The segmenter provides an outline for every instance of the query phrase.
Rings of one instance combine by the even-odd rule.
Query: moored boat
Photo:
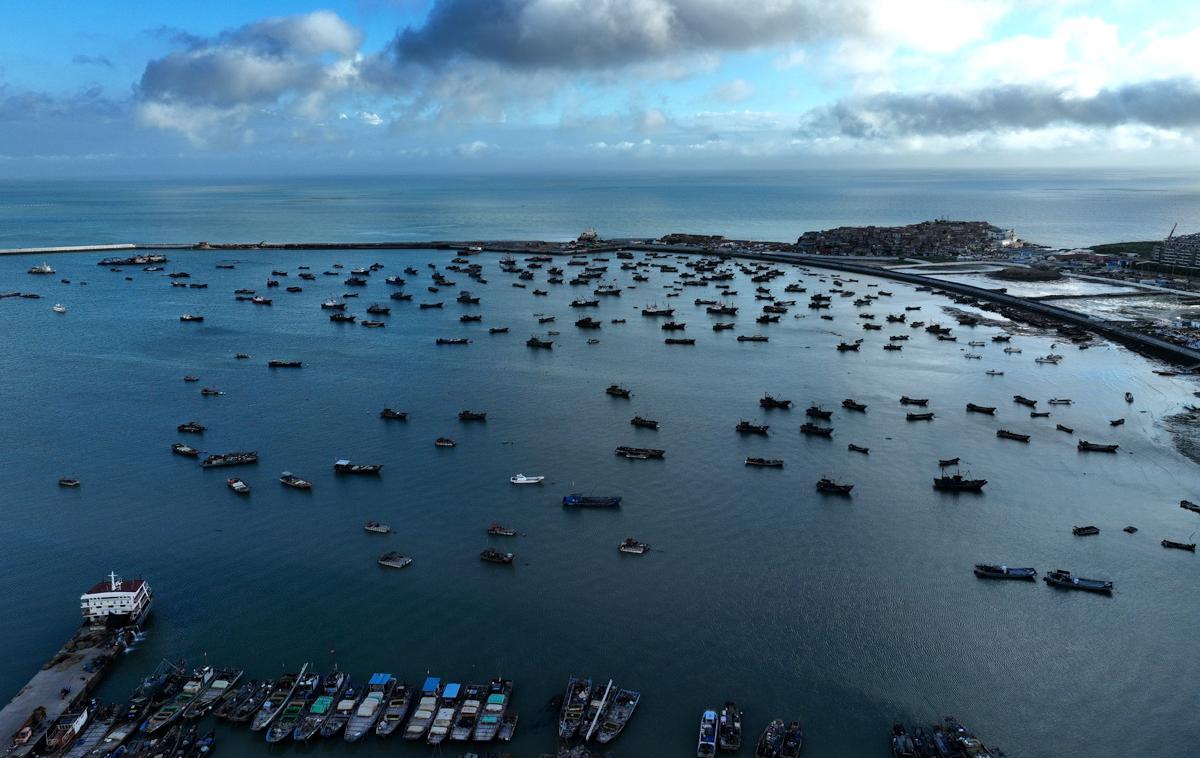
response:
[[[782,468],[785,462],[781,459],[771,459],[759,457],[747,457],[745,460],[745,466]]]
[[[377,563],[382,566],[400,569],[408,567],[413,562],[411,558],[401,553],[395,551],[391,551],[382,555],[377,559]]]
[[[383,713],[374,728],[375,734],[380,737],[387,737],[401,726],[410,709],[412,700],[412,690],[406,683],[397,683],[392,690],[384,706]]]
[[[503,552],[491,547],[489,547],[480,552],[480,559],[485,562],[500,564],[512,564],[516,555],[510,552]]]
[[[716,754],[717,742],[718,714],[713,710],[707,710],[703,712],[700,722],[696,756],[699,758],[710,758]]]
[[[1072,529],[1073,535],[1078,536],[1092,536],[1100,534],[1099,528],[1093,525],[1087,525],[1085,526],[1074,526]]]
[[[854,487],[854,484],[839,484],[834,480],[827,478],[822,478],[817,481],[816,486],[817,491],[826,494],[837,494],[846,495],[850,494]]]
[[[222,454],[211,454],[200,462],[200,466],[205,468],[252,464],[257,462],[257,453],[254,451],[236,451]]]
[[[1046,573],[1043,579],[1046,583],[1056,587],[1079,590],[1104,594],[1112,594],[1114,584],[1110,581],[1075,577],[1071,572],[1059,569]]]
[[[364,690],[364,694],[344,729],[343,738],[345,742],[354,742],[373,729],[376,723],[382,715],[386,703],[397,683],[396,678],[389,673],[375,673],[370,677]]]
[[[1184,543],[1167,539],[1161,540],[1161,545],[1165,548],[1169,548],[1183,550],[1192,552],[1196,551],[1196,543]]]
[[[1086,451],[1112,453],[1116,453],[1120,445],[1114,444],[1106,444],[1092,443],[1085,440],[1079,440],[1077,446],[1078,451]]]
[[[659,427],[659,422],[639,416],[635,416],[630,422],[634,427],[653,429],[657,430]]]
[[[227,483],[228,487],[236,493],[242,495],[249,495],[251,490],[248,484],[239,478],[228,478]]]
[[[718,749],[723,751],[736,752],[740,750],[742,738],[741,712],[734,701],[726,701],[720,713],[718,724]]]
[[[865,412],[867,409],[867,405],[859,403],[851,399],[847,398],[842,401],[842,407],[854,411]]]
[[[562,502],[563,506],[574,507],[615,507],[620,505],[622,499],[621,496],[586,496],[582,494],[574,493],[563,497]]]
[[[784,722],[780,719],[774,719],[765,729],[756,746],[755,758],[778,758],[786,736],[786,728]]]
[[[540,484],[544,481],[545,477],[540,475],[530,476],[519,473],[509,478],[510,482],[515,485],[523,485]]]
[[[439,677],[427,677],[422,686],[412,715],[408,722],[403,735],[405,740],[418,740],[425,737],[437,711],[440,696],[442,692],[442,685]]]
[[[913,398],[906,396],[901,396],[899,402],[903,405],[927,406],[929,401],[928,398]]]
[[[933,481],[933,485],[935,489],[948,491],[972,491],[977,492],[982,490],[983,486],[987,484],[987,479],[968,479],[959,474],[955,474],[950,476],[944,476],[935,477]]]
[[[586,708],[588,704],[592,688],[591,680],[572,676],[569,680],[563,699],[558,728],[559,738],[566,740],[572,739],[578,732]]]
[[[969,412],[981,413],[983,414],[994,415],[996,408],[988,406],[983,406],[972,403],[966,403],[966,410]]]
[[[305,742],[318,733],[333,714],[339,701],[349,684],[349,678],[345,673],[335,670],[323,678],[315,697],[311,702],[294,729],[292,735],[293,740],[297,742]]]
[[[599,743],[606,744],[616,738],[625,727],[640,701],[640,692],[619,687],[610,699],[602,714],[597,727],[593,735]]]
[[[832,427],[822,427],[805,421],[799,428],[800,432],[807,435],[827,437],[831,437],[834,430]]]
[[[392,532],[391,527],[378,521],[368,521],[364,523],[363,530],[370,533],[387,534]]]
[[[605,393],[610,396],[614,397],[625,398],[627,399],[631,397],[631,391],[627,389],[614,384],[606,388]]]
[[[1028,443],[1030,439],[1030,435],[1022,434],[1003,429],[1001,429],[996,432],[996,436],[999,438],[1009,439],[1021,442]]]
[[[324,738],[330,738],[340,733],[353,715],[362,696],[348,680],[344,690],[326,719],[319,728],[319,735]]]
[[[458,683],[449,683],[444,687],[439,701],[439,705],[429,729],[426,739],[428,744],[437,745],[446,740],[449,735],[456,714],[461,704],[462,688]]]
[[[495,679],[490,684],[483,703],[483,708],[476,722],[472,737],[475,741],[486,742],[495,738],[500,730],[507,712],[508,701],[511,695],[513,685],[511,680]]]
[[[198,457],[200,451],[197,449],[182,443],[173,443],[171,447],[173,452],[175,454],[187,457]]]
[[[379,474],[382,468],[382,464],[355,464],[347,459],[340,459],[334,462],[334,472],[341,474],[370,475]]]
[[[803,731],[800,722],[795,720],[790,722],[786,730],[783,743],[779,750],[779,758],[798,758],[801,752],[803,744]]]
[[[1034,581],[1037,575],[1036,568],[1010,567],[1005,565],[983,564],[975,564],[973,571],[976,576],[982,578],[1022,580]]]
[[[289,700],[299,683],[307,675],[308,665],[306,662],[298,674],[285,674],[276,680],[269,695],[254,714],[251,723],[251,731],[261,731],[265,729],[278,717],[282,710],[282,706]]]
[[[303,479],[288,471],[283,471],[279,478],[280,483],[290,488],[307,491],[312,489],[312,484],[306,480]]]
[[[483,706],[483,699],[488,691],[488,686],[473,684],[468,684],[463,690],[462,702],[458,709],[449,733],[449,740],[454,741],[466,741],[471,739]]]
[[[618,545],[619,552],[640,555],[650,551],[650,545],[639,541],[631,537],[628,537]]]
[[[311,702],[315,697],[322,678],[319,674],[312,672],[300,678],[294,691],[281,707],[278,715],[269,726],[265,735],[265,740],[269,745],[281,742],[292,737],[293,733],[306,713]]]

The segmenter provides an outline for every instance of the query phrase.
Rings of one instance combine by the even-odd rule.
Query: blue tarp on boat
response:
[[[456,683],[450,683],[452,684],[447,684],[443,692],[443,697],[449,699],[453,699],[457,697],[460,689],[460,685]]]
[[[436,677],[428,677],[425,681],[422,687],[422,692],[435,692],[438,688],[440,684],[440,678]]]
[[[374,673],[369,681],[369,686],[384,686],[392,677],[392,675],[387,673]]]

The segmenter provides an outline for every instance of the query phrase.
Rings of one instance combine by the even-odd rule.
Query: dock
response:
[[[83,625],[0,711],[0,739],[5,758],[25,758],[43,740],[49,727],[68,710],[83,706],[116,660],[121,647],[114,630]],[[11,747],[13,736],[39,707],[45,708],[45,717],[35,729],[30,740],[20,747]]]

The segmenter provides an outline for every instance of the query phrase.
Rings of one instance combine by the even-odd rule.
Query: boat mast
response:
[[[111,591],[119,591],[121,586],[121,582],[115,573],[115,571],[110,572],[110,585]]]
[[[590,739],[604,710],[613,682],[611,678],[607,685],[603,696],[600,701],[600,705],[584,737],[584,741]]]

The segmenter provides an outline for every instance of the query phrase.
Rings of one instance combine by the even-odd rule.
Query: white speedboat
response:
[[[545,476],[529,476],[522,474],[517,474],[510,478],[510,482],[515,485],[538,484],[543,483]]]
[[[64,314],[67,312],[66,307],[60,304],[56,304],[51,308],[55,313]]]

